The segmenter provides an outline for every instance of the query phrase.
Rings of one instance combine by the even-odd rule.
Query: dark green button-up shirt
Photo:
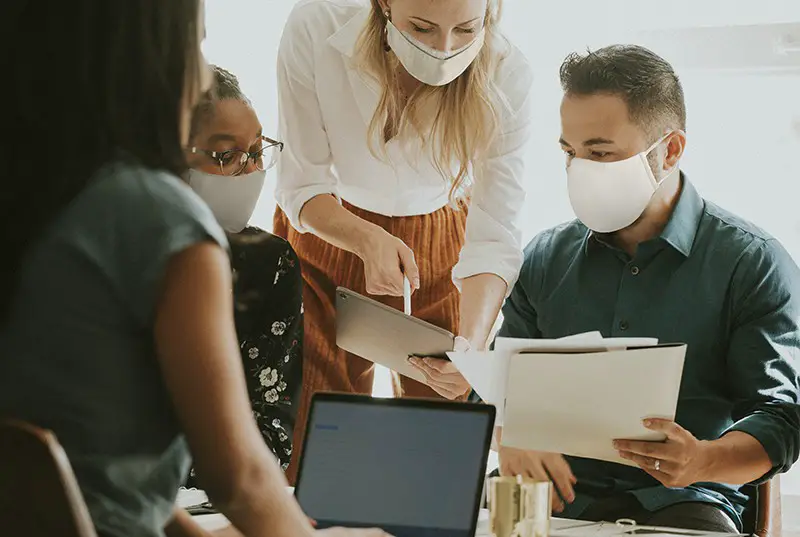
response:
[[[633,258],[575,220],[539,234],[528,246],[520,277],[503,310],[505,319],[500,336],[524,338],[556,338],[598,329],[605,337],[657,337],[662,343],[681,342],[688,344],[678,404],[676,421],[700,439],[713,440],[732,430],[744,431],[760,440],[774,465],[772,474],[788,470],[798,457],[800,446],[800,379],[797,372],[800,353],[800,272],[788,253],[775,239],[748,222],[702,199],[684,176],[682,191],[671,218],[660,237],[641,244]],[[652,511],[687,501],[709,502],[722,506],[740,526],[746,498],[739,486],[701,482],[685,489],[666,489],[642,470],[612,463],[569,457],[569,461],[578,481],[575,501],[563,515],[576,518],[595,498],[631,491],[646,508]]]

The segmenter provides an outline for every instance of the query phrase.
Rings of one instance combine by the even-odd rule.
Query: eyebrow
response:
[[[234,142],[236,141],[236,137],[232,135],[228,134],[220,133],[222,134],[214,134],[208,138],[208,142],[211,143],[222,141],[227,141]]]
[[[225,141],[235,142],[237,141],[236,137],[230,134],[223,133],[219,133],[213,135],[208,138],[208,142],[211,143]],[[259,131],[252,143],[256,143],[263,135],[262,131]]]
[[[411,18],[415,19],[424,23],[437,27],[440,26],[436,23],[420,17],[412,16]],[[464,26],[472,23],[477,21],[481,19],[481,17],[476,17],[476,18],[460,23],[455,26]]]
[[[597,137],[584,141],[582,145],[585,147],[589,147],[597,145],[611,145],[615,142],[612,140],[600,137]],[[563,137],[559,139],[559,143],[564,146],[572,147],[569,143],[565,141]]]

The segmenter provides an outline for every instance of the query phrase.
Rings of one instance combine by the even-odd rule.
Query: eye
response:
[[[432,28],[424,28],[417,25],[413,23],[411,23],[412,27],[413,30],[418,33],[425,34],[432,32]]]
[[[476,30],[475,28],[456,28],[456,31],[460,33],[467,34],[473,34],[477,31]]]
[[[235,152],[226,152],[222,154],[220,154],[219,159],[221,163],[225,166],[227,166],[234,162],[234,160],[236,156]]]
[[[591,153],[590,153],[593,158],[602,159],[610,155],[610,153],[609,152],[597,151],[591,151]]]

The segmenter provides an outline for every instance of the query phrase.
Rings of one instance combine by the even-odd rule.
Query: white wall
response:
[[[537,73],[535,114],[539,125],[530,144],[529,195],[524,217],[526,237],[572,216],[564,188],[563,158],[556,143],[559,134],[558,105],[561,95],[557,77],[558,65],[568,52],[616,42],[638,42],[649,46],[672,62],[683,80],[687,96],[689,144],[683,166],[704,196],[756,222],[781,239],[796,259],[800,260],[800,135],[800,54],[776,55],[775,42],[800,45],[800,0],[674,0],[665,3],[652,0],[573,0],[569,3],[541,0],[505,0],[504,27],[507,34],[527,55]],[[254,100],[267,134],[276,130],[275,59],[282,26],[296,0],[207,0],[207,40],[205,48],[208,59],[238,74],[248,95]],[[269,229],[274,202],[271,186],[264,191],[253,222]],[[783,489],[800,495],[800,470],[786,477]]]

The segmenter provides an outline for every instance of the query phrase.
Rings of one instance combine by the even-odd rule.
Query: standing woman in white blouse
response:
[[[371,0],[371,6],[359,0],[300,0],[289,17],[280,46],[278,64],[280,135],[285,142],[278,172],[275,232],[286,237],[299,255],[304,273],[306,327],[303,389],[305,393],[297,419],[294,463],[298,457],[309,400],[315,391],[372,392],[373,364],[336,348],[334,291],[338,285],[377,296],[381,301],[401,309],[404,273],[413,284],[413,315],[459,334],[456,347],[484,348],[503,301],[516,279],[522,258],[517,219],[525,197],[523,155],[530,132],[529,102],[532,73],[522,54],[500,35],[497,25],[501,0]],[[426,359],[415,363],[425,374],[431,388],[403,377],[396,382],[399,395],[462,398],[470,386],[448,361]]]

